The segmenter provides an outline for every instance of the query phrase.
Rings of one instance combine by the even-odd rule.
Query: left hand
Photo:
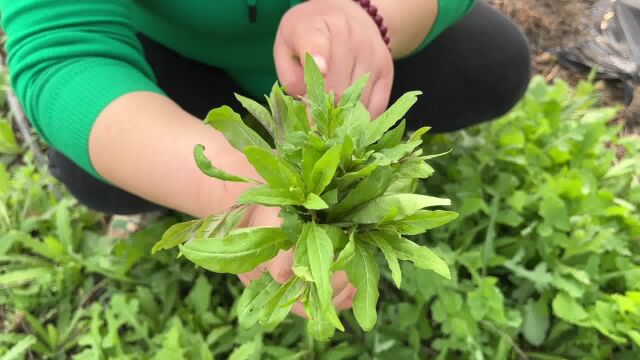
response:
[[[285,86],[289,95],[305,95],[303,64],[306,53],[311,54],[325,76],[328,90],[333,90],[338,98],[350,84],[366,73],[370,74],[369,82],[363,93],[361,100],[374,117],[382,113],[388,105],[393,79],[393,62],[391,54],[381,36],[378,28],[374,21],[360,5],[352,1],[344,0],[311,0],[292,8],[282,18],[275,40],[274,55],[277,73],[281,84]]]

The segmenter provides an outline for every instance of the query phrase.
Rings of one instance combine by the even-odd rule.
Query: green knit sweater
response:
[[[210,65],[222,68],[250,94],[257,97],[267,92],[276,80],[272,49],[276,31],[281,17],[289,8],[300,1],[289,0],[64,0],[0,0],[0,25],[8,36],[6,45],[11,82],[32,124],[47,143],[63,153],[90,173],[97,175],[88,156],[88,140],[93,123],[101,111],[116,98],[129,92],[142,91],[163,92],[155,83],[154,75],[145,59],[135,33],[140,32],[185,56]],[[460,18],[471,8],[474,0],[440,0],[439,13],[435,24],[420,49]],[[249,20],[248,8],[255,5],[256,15],[255,22]]]

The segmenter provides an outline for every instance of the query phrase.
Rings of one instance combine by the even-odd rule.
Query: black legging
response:
[[[408,115],[409,127],[418,127],[427,124],[436,132],[452,131],[501,116],[513,107],[525,92],[531,75],[529,51],[525,37],[515,24],[484,2],[478,2],[474,9],[464,18],[445,32],[418,54],[395,62],[395,76],[391,98],[392,102],[408,90],[422,90],[424,94]],[[160,88],[181,107],[198,118],[204,118],[210,109],[227,104],[237,104],[232,94],[244,92],[223,70],[187,59],[144,36],[140,36],[146,58],[156,75]],[[80,202],[95,210],[115,214],[131,214],[161,209],[161,207],[115,187],[105,184],[94,178],[57,151],[51,150],[49,154],[51,173],[61,181]]]

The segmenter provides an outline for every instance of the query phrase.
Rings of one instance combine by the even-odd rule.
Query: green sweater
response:
[[[6,45],[11,82],[32,124],[45,141],[91,173],[97,175],[88,156],[88,140],[93,123],[101,111],[116,98],[127,93],[138,91],[163,92],[155,83],[154,74],[146,62],[135,33],[139,32],[189,58],[224,69],[252,96],[258,97],[267,92],[277,79],[272,54],[273,43],[280,19],[285,12],[299,1],[283,0],[0,0],[0,25],[8,36]],[[471,8],[474,0],[440,0],[439,13],[435,24],[420,49],[461,17]],[[255,23],[249,20],[249,6],[256,6]]]

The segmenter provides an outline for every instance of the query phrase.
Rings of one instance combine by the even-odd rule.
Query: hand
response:
[[[294,7],[283,16],[275,40],[274,55],[276,68],[279,80],[291,95],[305,95],[303,64],[306,53],[311,54],[325,76],[328,89],[334,91],[339,98],[347,87],[365,73],[370,73],[369,82],[363,93],[361,100],[374,117],[382,113],[388,105],[393,79],[393,62],[391,54],[379,33],[377,25],[364,9],[354,2],[345,0],[311,0]]]
[[[259,279],[263,271],[268,271],[277,282],[284,283],[294,275],[291,269],[293,262],[293,250],[282,251],[273,259],[265,263],[260,265],[250,272],[238,275],[243,284],[248,285],[251,281]],[[333,303],[338,310],[351,308],[353,295],[355,294],[355,288],[349,283],[345,271],[334,273],[332,280],[334,292]],[[280,226],[282,221],[278,216],[279,209],[258,206],[253,210],[248,221],[248,226]],[[302,317],[306,317],[304,309],[301,303],[297,303],[292,307],[292,312]]]

